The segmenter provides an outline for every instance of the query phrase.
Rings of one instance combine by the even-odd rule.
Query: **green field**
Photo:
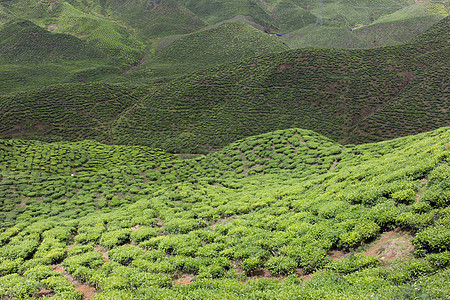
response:
[[[0,0],[0,299],[109,300],[152,299],[197,300],[205,299],[271,300],[450,299],[450,115],[449,111],[450,35],[449,0],[323,0],[323,25],[316,25],[319,0]]]
[[[0,295],[5,298],[29,299],[44,295],[57,299],[209,299],[365,299],[375,295],[379,299],[445,299],[449,297],[449,225],[450,127],[377,144],[343,146],[310,130],[294,129],[273,132],[236,141],[220,151],[190,160],[178,160],[160,150],[139,146],[108,146],[91,141],[46,143],[34,141],[0,140],[1,211],[0,256]]]

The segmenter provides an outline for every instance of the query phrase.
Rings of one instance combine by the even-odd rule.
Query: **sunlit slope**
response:
[[[290,49],[277,38],[266,34],[244,23],[238,22],[226,23],[215,28],[194,33],[180,38],[176,40],[168,46],[158,52],[148,60],[130,73],[124,76],[122,80],[143,83],[160,78],[180,76],[187,73],[224,63],[238,60],[249,57],[284,51]]]
[[[426,0],[414,4],[400,10],[392,14],[381,17],[368,26],[363,26],[353,31],[355,35],[371,44],[373,46],[380,46],[397,44],[405,42],[421,33],[442,19],[449,15],[450,1],[434,1]]]
[[[416,44],[406,44],[401,46],[368,50],[304,50],[287,52],[254,58],[208,70],[197,72],[166,84],[153,92],[143,101],[123,115],[114,132],[122,143],[135,143],[166,147],[170,149],[192,149],[219,147],[235,139],[270,130],[296,126],[312,129],[344,142],[357,140],[361,142],[366,139],[353,129],[365,126],[364,119],[374,114],[385,105],[409,94],[406,99],[417,103],[418,113],[430,114],[428,118],[416,122],[414,115],[398,113],[396,118],[386,118],[387,123],[406,118],[405,123],[414,126],[407,130],[402,126],[392,126],[392,132],[385,136],[379,133],[378,140],[422,131],[425,122],[427,129],[448,125],[448,114],[438,108],[446,106],[446,78],[441,76],[446,72],[435,66],[448,64],[448,38],[449,18],[446,18],[418,39]],[[435,93],[428,94],[427,99],[436,109],[430,112],[418,103],[424,99],[413,95],[416,88],[420,93],[433,90],[432,85],[443,83]],[[416,85],[426,85],[424,90]]]
[[[346,147],[309,130],[293,129],[273,132],[237,141],[218,152],[192,160],[173,160],[161,151],[145,147],[107,146],[92,142],[66,143],[48,143],[14,140],[0,141],[0,191],[2,202],[0,245],[1,297],[36,297],[43,292],[66,299],[80,299],[88,296],[97,299],[215,299],[280,299],[369,298],[374,294],[383,299],[415,297],[445,299],[450,295],[449,280],[449,200],[450,127],[381,143]],[[383,242],[390,235],[392,240]]]
[[[11,1],[5,1],[0,4],[9,11],[11,18],[29,20],[38,25],[51,31],[58,33],[64,33],[73,35],[81,39],[93,47],[98,49],[104,53],[119,60],[121,65],[128,65],[133,64],[141,59],[145,46],[144,42],[136,37],[129,28],[125,28],[113,20],[109,19],[97,11],[91,11],[84,4],[84,7],[78,7],[71,4],[70,1],[46,2],[31,0],[19,1],[13,0]]]
[[[91,59],[98,60],[106,58],[101,52],[87,45],[79,39],[70,35],[60,34],[54,34],[33,24],[29,21],[21,21],[9,22],[0,29],[0,63],[23,63],[46,62],[53,62],[73,60]]]
[[[290,32],[281,38],[292,48],[306,48],[310,47],[317,48],[371,48],[375,47],[399,44],[405,42],[421,33],[442,19],[449,15],[449,1],[440,1],[428,0],[416,3],[412,1],[401,3],[401,7],[397,7],[398,4],[394,4],[390,1],[391,8],[388,4],[384,12],[382,2],[371,1],[364,4],[359,3],[341,2],[329,3],[330,7],[334,5],[348,5],[347,10],[341,12],[350,15],[352,11],[362,13],[361,15],[356,14],[353,18],[348,18],[341,16],[330,16],[332,19],[324,17],[324,26],[319,26],[312,24]],[[325,5],[324,10],[324,14],[330,13]],[[341,10],[335,10],[331,9],[331,12],[338,12]],[[365,9],[361,9],[363,5],[367,5]],[[353,5],[355,10],[351,9]]]

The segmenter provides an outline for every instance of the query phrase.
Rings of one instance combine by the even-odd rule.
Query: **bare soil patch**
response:
[[[393,260],[400,257],[411,257],[414,250],[414,246],[412,245],[411,241],[413,237],[408,231],[405,231],[400,228],[396,228],[395,230],[383,233],[380,240],[371,246],[366,251],[362,252],[363,255],[372,256],[378,257],[380,260],[387,261]]]
[[[94,248],[95,251],[100,252],[103,258],[104,263],[105,262],[109,262],[110,261],[107,254],[107,251],[103,250],[102,249],[100,246],[98,246]]]
[[[71,283],[75,290],[81,292],[84,300],[91,300],[97,293],[96,289],[93,287],[87,284],[80,282],[76,280],[67,272],[65,270],[62,266],[58,265],[53,265],[51,266],[53,270],[60,273]]]

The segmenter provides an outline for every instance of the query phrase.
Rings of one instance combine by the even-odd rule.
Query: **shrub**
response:
[[[340,241],[340,245],[344,247],[353,247],[359,245],[368,239],[375,237],[380,229],[380,228],[375,222],[371,221],[362,221],[356,225],[352,231],[344,233],[339,237]]]
[[[265,265],[267,269],[271,271],[274,275],[288,275],[294,273],[297,266],[297,264],[294,259],[284,256],[274,256],[276,257],[271,257],[266,263]]]
[[[377,258],[370,256],[364,256],[360,254],[356,254],[346,258],[342,259],[338,259],[330,261],[326,266],[327,269],[334,270],[340,273],[346,274],[351,273],[364,268],[376,266],[378,262]]]
[[[117,262],[123,265],[128,265],[135,259],[141,258],[143,255],[143,250],[140,248],[130,245],[124,245],[124,246],[113,249],[109,251],[108,252],[108,256],[111,260],[112,261]]]
[[[262,261],[260,257],[256,256],[255,256],[247,258],[243,261],[241,266],[247,275],[253,275],[257,272],[258,272],[262,265]]]
[[[100,244],[101,245],[107,248],[111,248],[124,244],[127,240],[128,242],[131,233],[131,229],[125,228],[126,229],[121,229],[113,231],[110,231],[103,233],[99,242]]]

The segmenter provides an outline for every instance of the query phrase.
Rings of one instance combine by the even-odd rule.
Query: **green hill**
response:
[[[395,4],[391,1],[380,2],[352,3],[343,1],[324,4],[324,26],[317,26],[313,24],[299,28],[281,38],[292,48],[346,48],[350,49],[357,48],[369,48],[400,44],[418,35],[442,19],[449,15],[449,1],[440,1],[428,0],[415,3],[413,1]],[[326,15],[333,12],[338,15]],[[383,6],[388,2],[387,6]]]
[[[174,41],[169,45],[154,55],[144,63],[121,79],[136,83],[138,80],[144,83],[156,79],[168,77],[178,76],[209,67],[228,62],[240,60],[244,58],[289,50],[289,48],[276,38],[268,35],[244,23],[236,22],[223,24],[207,30],[203,30],[189,35],[184,36]]]
[[[376,295],[380,299],[405,298],[444,299],[449,297],[449,205],[450,131],[448,127],[431,132],[380,143],[346,147],[309,130],[293,129],[273,132],[237,141],[217,152],[192,160],[176,160],[159,150],[145,147],[108,146],[89,141],[74,143],[45,143],[34,141],[0,140],[0,192],[1,196],[0,271],[0,295],[5,298],[34,298],[45,295],[63,299],[259,299],[322,299],[326,298],[363,299]]]
[[[130,29],[125,28],[113,20],[108,19],[100,13],[96,12],[91,12],[87,9],[78,8],[70,3],[70,1],[61,1],[53,2],[49,1],[21,0],[2,1],[0,4],[10,12],[11,18],[29,20],[38,25],[51,31],[73,35],[84,41],[91,46],[98,49],[104,53],[120,60],[121,64],[126,65],[134,64],[140,60],[143,55],[145,47],[145,43],[132,34]]]
[[[117,120],[120,114],[127,110],[146,94],[146,89],[137,87],[127,87],[103,84],[84,84],[70,85],[66,84],[53,86],[26,92],[13,93],[1,98],[0,103],[0,110],[2,114],[2,121],[0,125],[1,136],[16,137],[29,137],[47,140],[69,140],[94,139],[111,143],[115,139],[110,133],[113,122]]]
[[[357,36],[347,28],[327,26],[318,26],[314,24],[311,24],[295,31],[289,33],[281,38],[289,47],[294,49],[305,48],[330,48],[353,49],[370,48],[371,44]]]
[[[449,15],[450,1],[421,1],[397,11],[389,15],[382,16],[374,22],[368,26],[363,26],[353,31],[358,37],[366,41],[374,46],[399,44],[405,42],[421,33],[442,19]]]
[[[61,83],[97,80],[122,71],[117,66],[117,61],[108,57],[100,51],[88,45],[79,39],[71,35],[52,33],[28,21],[8,21],[0,30],[0,93],[4,94],[15,91],[35,89],[43,86]]]
[[[107,57],[99,51],[94,49],[75,37],[63,34],[54,34],[37,26],[29,21],[13,21],[4,25],[0,32],[0,63],[20,63],[53,62],[90,59],[97,60],[105,59]]]
[[[379,140],[420,132],[422,127],[429,129],[435,126],[447,126],[449,121],[445,108],[447,104],[446,84],[440,84],[446,69],[440,70],[438,65],[448,66],[448,46],[449,18],[446,18],[424,35],[422,43],[369,50],[327,50],[311,49],[287,52],[254,58],[195,73],[163,85],[122,116],[114,132],[122,143],[135,143],[161,147],[175,151],[220,147],[233,140],[270,130],[298,126],[315,130],[343,142],[355,141],[362,142],[367,137],[359,136],[358,128],[366,126],[366,119],[394,103],[401,103],[404,99],[416,104],[398,111],[392,111],[396,118],[386,117],[384,126],[391,128],[389,134],[379,133],[369,140]],[[422,97],[410,97],[416,92],[426,94],[427,106],[421,105]],[[416,114],[425,114],[429,116],[416,123]],[[415,114],[403,114],[404,109],[408,110],[416,108]],[[404,126],[394,126],[397,121],[412,125]],[[439,41],[433,42],[433,31]]]
[[[5,136],[18,133],[20,137],[74,140],[85,138],[95,138],[99,141],[160,147],[169,151],[181,153],[196,152],[220,148],[234,140],[264,132],[296,126],[314,130],[345,143],[376,141],[402,136],[449,125],[447,87],[446,83],[442,81],[448,69],[449,21],[448,17],[410,43],[399,46],[366,50],[310,49],[281,52],[242,60],[199,71],[169,82],[154,85],[148,90],[125,86],[91,85],[76,85],[45,88],[35,92],[14,94],[0,98],[2,109],[6,117],[0,135]],[[119,89],[126,99],[126,106],[114,106],[113,112],[107,107],[104,113],[110,117],[107,122],[96,122],[95,115],[82,113],[83,121],[77,120],[77,109],[85,110],[95,104],[95,99],[108,102],[115,94],[102,95],[104,89]],[[184,60],[201,59],[195,52],[187,52],[186,58],[172,54],[183,48],[190,49],[184,42],[194,42],[195,36],[191,40],[180,39],[159,53],[181,64]],[[66,122],[68,105],[60,106],[60,101],[66,97],[86,99],[85,107],[73,106],[70,122]],[[230,23],[213,29],[219,31],[231,28],[253,32],[267,39],[273,38],[263,34],[246,25]],[[48,107],[52,107],[51,113],[36,117],[34,111],[47,112]],[[230,59],[226,48],[216,53]],[[102,114],[103,106],[98,106],[96,113]],[[94,98],[85,92],[86,88],[94,93]],[[52,126],[39,126],[40,122]]]

